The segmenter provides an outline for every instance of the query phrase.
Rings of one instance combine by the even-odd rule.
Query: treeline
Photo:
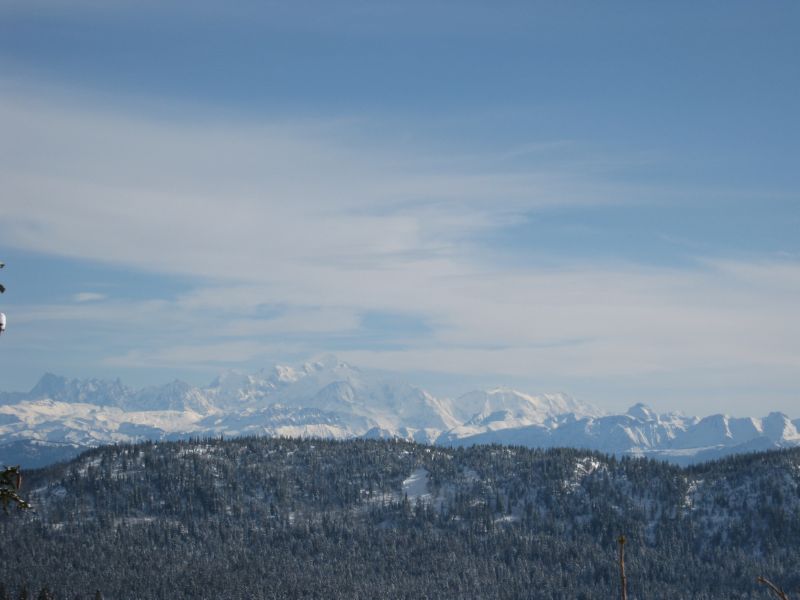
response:
[[[336,441],[245,438],[112,446],[89,451],[72,462],[29,473],[24,484],[33,510],[1,517],[0,600],[17,597],[26,590],[54,598],[142,598],[476,598],[607,599],[619,595],[614,551],[618,534],[625,532],[629,599],[739,599],[768,597],[755,578],[765,573],[790,592],[800,587],[800,450],[741,456],[687,469],[648,460],[621,459],[571,449],[541,450],[496,446],[451,449],[380,440]]]

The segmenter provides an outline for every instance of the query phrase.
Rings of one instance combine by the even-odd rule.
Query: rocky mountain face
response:
[[[733,418],[719,414],[700,419],[676,413],[659,414],[639,403],[622,415],[606,415],[561,393],[533,395],[506,388],[470,392],[454,399],[438,398],[420,388],[358,369],[333,357],[295,367],[279,366],[252,374],[227,372],[202,389],[177,381],[165,385],[133,390],[118,380],[72,380],[47,373],[28,393],[0,393],[0,463],[39,466],[75,455],[86,448],[112,443],[185,438],[253,435],[332,438],[396,438],[449,446],[495,443],[537,447],[569,447],[593,449],[617,455],[646,456],[686,464],[743,452],[800,445],[799,421],[791,421],[785,414],[773,413],[763,418]]]

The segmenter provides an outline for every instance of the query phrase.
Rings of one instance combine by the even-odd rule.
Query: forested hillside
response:
[[[25,588],[35,597],[45,586],[55,598],[94,598],[98,589],[104,598],[480,598],[605,599],[617,597],[616,537],[625,533],[630,599],[714,599],[769,598],[755,580],[760,573],[780,583],[790,594],[800,589],[800,450],[744,455],[687,469],[647,460],[614,458],[578,450],[542,450],[497,446],[441,448],[396,441],[361,440],[339,441],[244,438],[110,446],[87,452],[69,463],[27,473],[23,492],[35,509],[0,516],[2,593],[14,598]]]

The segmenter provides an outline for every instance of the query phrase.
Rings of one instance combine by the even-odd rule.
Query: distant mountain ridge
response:
[[[636,404],[623,415],[607,415],[564,394],[529,394],[503,387],[473,391],[454,399],[437,397],[418,387],[362,370],[330,356],[294,367],[280,365],[251,374],[226,372],[201,389],[180,381],[134,390],[118,380],[70,379],[47,373],[28,393],[0,393],[0,463],[37,466],[73,456],[85,448],[111,443],[196,437],[254,435],[335,438],[397,438],[449,446],[495,443],[539,447],[569,447],[591,449],[618,455],[648,456],[685,465],[737,453],[800,445],[799,421],[778,412],[762,418],[734,418],[719,414],[701,418],[674,413],[658,414],[644,404]]]

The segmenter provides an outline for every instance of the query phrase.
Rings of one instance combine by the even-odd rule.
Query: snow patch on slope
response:
[[[424,468],[419,468],[412,472],[402,483],[402,490],[403,494],[410,502],[414,503],[418,500],[424,502],[430,502],[432,497],[429,488],[429,472]]]

